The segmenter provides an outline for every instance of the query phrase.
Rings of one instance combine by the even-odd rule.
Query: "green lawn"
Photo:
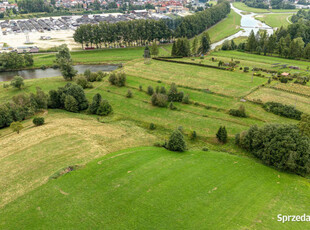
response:
[[[271,27],[276,28],[278,28],[282,26],[286,27],[287,26],[292,23],[288,22],[289,18],[294,14],[290,13],[276,13],[274,14],[264,14],[255,16],[255,18],[265,23]]]
[[[240,31],[241,16],[235,12],[236,11],[231,10],[230,14],[228,14],[227,18],[224,19],[206,31],[209,33],[211,40],[212,43],[214,43],[223,39]]]
[[[296,12],[299,10],[297,9],[267,9],[263,9],[251,7],[248,6],[242,2],[235,2],[234,1],[233,6],[236,7],[236,8],[246,12],[261,13],[267,13],[271,12],[278,13],[292,12]]]
[[[257,13],[266,13],[271,12],[267,9],[264,9],[249,7],[243,3],[241,2],[234,2],[233,5],[235,7],[238,9],[242,10],[243,11]]]
[[[213,151],[206,152],[198,151],[190,151],[183,153],[170,152],[161,148],[148,147],[130,149],[107,155],[90,163],[83,168],[69,173],[40,187],[9,204],[1,212],[0,229],[135,229],[305,229],[305,223],[299,222],[290,222],[283,224],[277,221],[277,214],[300,214],[307,213],[310,200],[310,189],[308,180],[298,176],[279,172],[250,159]]]
[[[136,47],[132,48],[128,48],[106,49],[98,50],[82,51],[70,52],[74,63],[77,64],[81,63],[84,64],[110,63],[122,63],[133,60],[138,58],[142,58],[144,49],[144,47]],[[54,53],[38,54],[34,55],[34,67],[41,67],[42,65],[51,66],[56,58]],[[159,51],[161,56],[170,55],[171,50],[170,46],[160,46]]]
[[[221,58],[233,58],[237,60],[243,60],[242,62],[248,63],[254,66],[271,69],[279,70],[283,72],[289,72],[293,73],[298,72],[303,72],[307,75],[309,74],[305,72],[307,71],[307,67],[310,66],[310,62],[309,61],[299,60],[294,60],[282,58],[275,56],[267,56],[248,53],[244,52],[234,51],[215,51],[217,52],[212,52],[210,56],[215,56]],[[271,64],[276,64],[279,63],[282,65],[286,64],[288,66],[293,65],[291,66],[296,66],[300,67],[300,70],[297,70],[286,68],[275,67]]]

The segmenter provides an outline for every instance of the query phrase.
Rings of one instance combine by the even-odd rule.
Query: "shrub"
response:
[[[247,117],[245,110],[245,107],[242,105],[241,105],[238,110],[234,109],[230,109],[229,112],[230,115],[240,117]]]
[[[133,94],[131,90],[129,88],[126,95],[127,98],[132,98],[133,96]]]
[[[210,150],[206,147],[203,147],[202,150],[203,151],[207,151]]]
[[[9,88],[9,84],[4,83],[3,86],[3,88]]]
[[[139,90],[142,91],[143,89],[142,85],[139,85]]]
[[[155,130],[156,128],[155,124],[154,123],[150,123],[149,129],[151,130]]]
[[[152,105],[160,107],[167,107],[168,99],[167,95],[161,94],[160,93],[158,94],[154,93],[151,98],[151,101]]]
[[[177,151],[182,152],[186,150],[186,144],[184,138],[182,134],[179,130],[175,130],[171,135],[168,142],[166,146],[167,149],[171,151]]]
[[[16,88],[21,89],[22,87],[23,85],[24,87],[24,78],[20,76],[16,76],[12,79],[11,84],[12,86]]]
[[[268,102],[264,104],[263,107],[267,112],[271,112],[277,115],[286,117],[298,120],[302,119],[301,118],[302,112],[296,109],[295,108],[295,107],[287,105],[284,105],[280,103],[272,102]]]
[[[100,106],[101,101],[102,103],[102,98],[100,94],[98,93],[94,95],[92,102],[89,106],[88,109],[88,113],[93,114],[97,114],[97,111]]]
[[[90,74],[87,78],[87,79],[89,82],[93,82],[97,81],[98,75],[99,74],[93,72],[91,73]]]
[[[249,72],[249,67],[244,67],[243,72]]]
[[[43,64],[40,68],[43,70],[47,69],[48,68],[44,65]]]
[[[166,88],[163,86],[161,87],[159,92],[162,94],[167,94]]]
[[[190,104],[189,96],[190,95],[186,94],[183,99],[182,102],[185,104]]]
[[[193,140],[195,140],[197,138],[197,134],[196,131],[192,131],[190,135],[190,139]]]
[[[101,72],[103,71],[98,71],[97,74],[96,82],[97,81],[99,82],[102,81],[102,79],[108,74]]]
[[[67,95],[65,98],[65,109],[68,111],[77,113],[79,110],[78,103],[76,99],[72,96],[71,95]]]
[[[33,123],[35,126],[39,126],[43,125],[45,121],[43,117],[37,117],[33,119]]]
[[[82,87],[83,89],[88,88],[92,87],[91,86],[91,85],[88,81],[85,76],[81,75],[77,75],[75,78],[76,83]]]
[[[170,102],[168,107],[169,107],[170,110],[176,110],[177,108],[177,106],[176,108],[172,102]]]
[[[288,78],[284,77],[280,77],[280,79],[279,79],[281,83],[288,83]]]
[[[13,132],[17,132],[18,135],[20,132],[20,130],[24,129],[23,128],[22,124],[18,121],[14,122],[13,121],[10,125],[10,129],[11,128]]]
[[[84,72],[84,76],[88,79],[90,78],[91,73],[90,69],[86,69]]]
[[[178,92],[177,87],[175,83],[172,83],[170,89],[168,93],[168,101],[178,102],[182,102],[182,101],[184,94],[183,92]]]
[[[109,81],[111,85],[115,85],[119,87],[125,86],[126,82],[126,74],[122,72],[123,73],[111,73],[109,77]]]
[[[269,124],[262,127],[252,126],[250,129],[236,136],[238,145],[246,150],[251,152],[254,156],[262,160],[265,164],[273,166],[279,169],[293,172],[301,175],[310,174],[310,140],[307,136],[303,136],[297,126],[293,125],[279,124]]]
[[[152,86],[148,86],[147,91],[148,96],[149,95],[153,95],[154,94],[154,90]]]
[[[216,135],[217,138],[219,142],[224,143],[228,142],[227,141],[227,132],[225,126],[221,127],[223,126],[221,126],[218,131]]]
[[[104,116],[108,115],[109,114],[113,111],[112,107],[107,100],[103,100],[100,104],[100,105],[97,111],[97,115]]]

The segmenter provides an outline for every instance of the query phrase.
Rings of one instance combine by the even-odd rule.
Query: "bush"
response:
[[[271,112],[277,115],[286,117],[298,120],[302,119],[301,118],[302,112],[296,109],[295,108],[295,107],[287,105],[284,105],[280,103],[272,102],[268,102],[264,104],[263,107],[267,112]]]
[[[197,138],[197,134],[196,131],[192,131],[190,135],[190,139],[193,140],[195,140]]]
[[[176,108],[172,102],[170,102],[168,107],[169,107],[170,110],[176,110],[177,108],[177,106]]]
[[[123,73],[111,73],[109,77],[109,81],[111,85],[114,85],[120,87],[125,86],[126,82],[126,74],[122,72]]]
[[[43,64],[40,68],[43,70],[47,69],[48,68],[44,65]]]
[[[133,94],[131,90],[129,88],[126,95],[127,98],[132,98],[133,96]]]
[[[190,104],[189,96],[190,95],[186,94],[183,99],[182,102],[185,104]]]
[[[160,107],[167,107],[168,99],[167,95],[161,94],[160,93],[158,94],[154,93],[151,98],[151,101],[152,105]]]
[[[223,126],[221,126],[218,131],[216,135],[217,138],[219,142],[224,143],[228,142],[227,141],[227,132],[225,126],[221,127]]]
[[[247,117],[245,110],[245,107],[242,105],[241,105],[238,110],[234,109],[230,109],[229,112],[230,115],[240,117]]]
[[[273,166],[279,169],[288,171],[303,175],[310,173],[310,140],[308,136],[303,136],[297,126],[293,125],[279,124],[269,124],[262,127],[252,126],[250,129],[236,136],[235,142],[241,147],[250,152],[256,157],[262,160],[265,164]]]
[[[249,72],[249,67],[244,67],[243,72]]]
[[[93,114],[97,114],[97,111],[100,106],[101,102],[102,102],[102,98],[100,94],[98,92],[93,98],[92,102],[89,106],[88,109],[88,113]]]
[[[177,87],[175,83],[172,83],[170,89],[168,93],[168,101],[178,102],[182,102],[184,94],[183,92],[178,92]]]
[[[45,121],[43,117],[37,117],[33,119],[33,123],[35,126],[39,126],[43,125]]]
[[[284,77],[280,77],[280,79],[279,79],[281,83],[288,83],[288,78]]]
[[[77,113],[79,110],[78,103],[76,99],[72,96],[71,95],[67,95],[65,98],[65,109],[68,111]]]
[[[88,81],[85,76],[81,75],[77,75],[75,78],[76,83],[82,87],[83,89],[90,88],[91,88],[91,85]]]
[[[13,132],[17,132],[18,135],[20,132],[20,130],[24,129],[23,128],[22,124],[18,121],[14,122],[13,121],[10,125],[10,129],[11,128]]]
[[[150,123],[149,129],[151,130],[155,130],[156,128],[155,124],[154,123]]]
[[[11,84],[12,86],[16,88],[21,89],[22,87],[23,85],[24,87],[24,78],[20,76],[16,76],[12,79]]]
[[[139,91],[142,91],[143,89],[142,85],[139,85]]]
[[[3,86],[3,88],[9,88],[9,84],[4,83]]]
[[[206,151],[210,150],[206,147],[202,148],[202,151]]]
[[[154,90],[152,86],[148,86],[147,90],[147,94],[151,96],[152,95],[154,94]]]
[[[167,149],[171,151],[177,151],[182,152],[186,150],[186,144],[184,138],[182,134],[179,130],[175,130],[170,137],[168,142],[166,146]]]
[[[107,100],[103,100],[100,104],[100,105],[97,111],[97,115],[103,116],[107,116],[109,114],[113,111],[112,107]]]

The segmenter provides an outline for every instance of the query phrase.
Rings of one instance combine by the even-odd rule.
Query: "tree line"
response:
[[[113,46],[117,43],[119,45],[131,45],[129,46],[145,45],[155,40],[168,41],[176,37],[180,38],[183,37],[191,38],[201,33],[211,26],[223,19],[230,11],[230,6],[228,2],[222,2],[222,3],[190,16],[175,20],[170,19],[152,20],[153,19],[145,20],[136,20],[123,22],[91,24],[82,25],[74,32],[74,40],[82,45],[82,47],[95,45],[97,48]]]
[[[276,30],[272,35],[268,35],[266,31],[260,31],[255,34],[252,30],[245,43],[241,43],[237,46],[234,47],[237,49],[244,50],[253,53],[268,55],[278,54],[281,57],[295,59],[305,58],[306,59],[310,59],[310,20],[299,20],[299,21],[290,25],[286,28],[282,27]]]
[[[18,68],[28,67],[32,66],[34,62],[32,54],[19,54],[15,52],[12,52],[8,53],[4,53],[0,54],[0,71],[4,71],[14,69],[20,69]]]

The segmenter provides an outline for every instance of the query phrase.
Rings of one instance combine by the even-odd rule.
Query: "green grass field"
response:
[[[107,49],[98,50],[84,51],[80,51],[72,52],[71,55],[74,63],[77,64],[83,63],[84,64],[89,64],[112,63],[122,63],[142,57],[143,53],[144,47],[133,47],[135,48]],[[34,55],[34,67],[41,67],[42,65],[49,66],[53,65],[55,58],[55,54],[53,53],[39,54]],[[161,51],[159,55],[163,56],[170,55],[171,51],[171,46],[161,46],[159,50]]]
[[[256,19],[261,21],[264,23],[265,23],[271,27],[276,28],[278,28],[282,26],[285,27],[292,23],[290,22],[289,18],[294,14],[290,13],[276,13],[274,14],[264,14],[255,16]]]
[[[310,199],[310,188],[307,180],[298,176],[282,173],[247,158],[216,152],[189,151],[183,154],[170,152],[165,149],[153,148],[136,148],[117,152],[91,162],[83,168],[69,173],[38,188],[8,205],[1,212],[0,229],[61,229],[65,228],[94,229],[102,228],[113,229],[153,229],[156,225],[156,229],[296,229],[305,229],[304,223],[292,222],[283,224],[277,221],[277,214],[302,214],[307,212],[308,208],[306,200]]]
[[[269,10],[265,9],[255,8],[246,6],[244,3],[240,2],[234,2],[233,5],[235,7],[238,9],[242,10],[243,11],[257,13],[266,13],[270,12]]]
[[[230,14],[228,14],[227,18],[224,19],[206,31],[209,33],[211,40],[212,43],[214,43],[223,39],[227,37],[236,33],[241,30],[240,28],[241,16],[232,10],[231,10]]]
[[[261,13],[267,13],[271,12],[278,13],[297,12],[299,10],[297,9],[268,9],[264,9],[249,7],[243,3],[241,2],[235,2],[234,1],[233,6],[236,7],[236,8],[246,12]]]

